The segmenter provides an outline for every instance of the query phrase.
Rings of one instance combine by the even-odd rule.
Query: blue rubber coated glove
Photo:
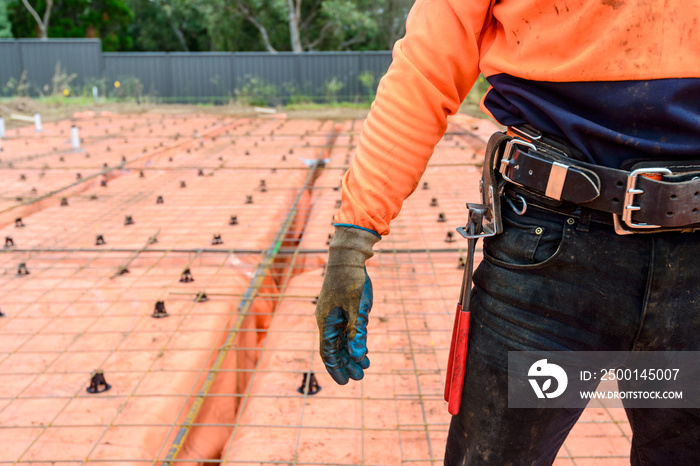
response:
[[[360,380],[364,377],[364,371],[370,364],[367,354],[367,329],[369,313],[372,306],[372,284],[365,267],[365,261],[373,256],[372,247],[381,238],[377,233],[357,227],[336,225],[335,233],[329,247],[329,255],[323,284],[316,309],[316,317],[320,335],[320,354],[327,370],[333,379],[340,385],[347,384],[349,379]]]

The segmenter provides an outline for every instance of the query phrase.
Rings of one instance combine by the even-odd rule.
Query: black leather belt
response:
[[[641,162],[632,166],[630,171],[605,167],[582,162],[569,157],[565,152],[517,128],[510,128],[510,133],[516,135],[505,143],[502,155],[494,160],[494,167],[506,181],[525,188],[552,200],[572,203],[587,208],[612,214],[615,231],[620,234],[676,230],[689,232],[700,229],[700,161],[662,162]]]
[[[509,184],[505,187],[504,194],[509,200],[508,202],[515,212],[522,212],[523,209],[528,212],[534,209],[541,211],[556,213],[567,217],[571,217],[580,219],[585,216],[591,222],[605,225],[612,228],[614,227],[613,215],[607,212],[582,208],[581,206],[566,202],[556,202],[541,195],[536,194],[531,190],[511,184]]]

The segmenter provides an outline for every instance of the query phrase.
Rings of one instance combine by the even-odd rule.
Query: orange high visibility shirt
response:
[[[353,162],[343,181],[343,201],[335,222],[356,225],[386,235],[404,200],[415,190],[438,141],[445,132],[447,115],[455,113],[481,71],[492,86],[482,102],[482,109],[503,125],[528,123],[545,132],[568,140],[592,162],[617,167],[626,159],[643,157],[660,159],[700,157],[700,2],[693,0],[417,0],[408,17],[405,37],[395,44],[391,66],[379,85],[376,99],[365,122]]]

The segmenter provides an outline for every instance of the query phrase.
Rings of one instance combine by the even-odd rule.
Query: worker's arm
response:
[[[445,133],[447,115],[455,113],[479,75],[479,54],[482,32],[490,22],[490,0],[417,0],[408,17],[405,37],[396,43],[393,52],[393,61],[387,73],[380,82],[375,102],[363,126],[356,154],[343,181],[342,206],[335,219],[339,223],[357,225],[384,235],[389,234],[389,222],[398,215],[404,201],[416,188],[436,145]]]
[[[395,45],[392,64],[386,76],[381,80],[375,102],[362,130],[356,155],[348,172],[344,178],[342,207],[336,217],[336,232],[331,243],[325,278],[316,311],[316,317],[320,335],[320,354],[330,375],[341,385],[350,379],[361,380],[370,364],[367,355],[367,323],[372,304],[372,285],[364,265],[372,255],[372,246],[389,232],[389,222],[398,215],[403,202],[415,189],[438,142],[445,132],[447,115],[455,113],[479,74],[478,64],[480,36],[489,11],[490,0],[418,0],[408,17],[406,37]]]

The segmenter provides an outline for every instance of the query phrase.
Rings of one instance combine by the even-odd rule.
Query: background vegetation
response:
[[[0,0],[0,39],[8,38],[12,38],[11,24],[8,17],[7,12],[6,0]]]
[[[0,37],[102,38],[103,51],[297,51],[389,50],[397,39],[403,35],[406,16],[414,0],[0,0]]]
[[[103,51],[168,52],[241,51],[355,51],[390,50],[396,40],[404,34],[406,16],[414,0],[0,0],[0,38],[101,38]],[[212,102],[218,104],[230,102],[252,105],[287,105],[306,106],[320,104],[368,106],[373,101],[378,77],[366,72],[359,75],[361,94],[342,98],[344,83],[335,78],[327,80],[321,88],[301,89],[299,83],[278,86],[250,76],[245,83],[224,97]],[[147,89],[134,77],[124,77],[119,88],[104,78],[88,80],[77,86],[74,75],[68,75],[58,67],[51,85],[42,90],[32,88],[25,75],[0,84],[0,98],[22,97],[35,94],[61,103],[65,97],[92,100],[93,87],[101,98],[136,101],[163,100]],[[478,102],[489,85],[481,76],[462,106],[462,111],[478,112]]]

